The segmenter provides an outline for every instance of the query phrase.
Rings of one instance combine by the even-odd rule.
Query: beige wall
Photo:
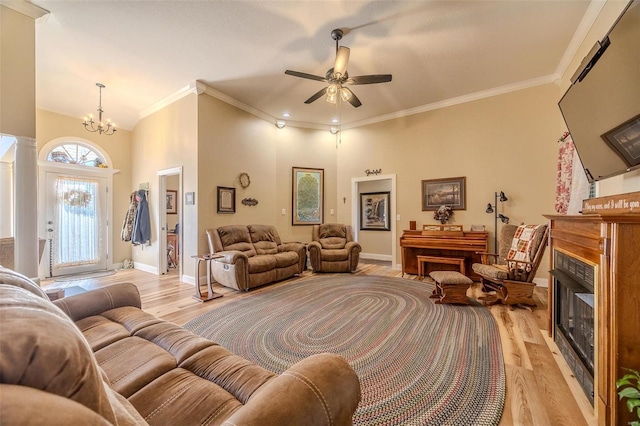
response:
[[[279,129],[272,124],[205,94],[199,96],[199,194],[200,204],[198,208],[200,221],[199,246],[201,250],[207,249],[205,229],[231,224],[271,224],[276,226],[283,241],[311,241],[311,226],[292,226],[291,217],[292,166],[324,169],[325,183],[325,221],[331,221],[330,209],[336,210],[336,156],[335,139],[329,132],[287,127]],[[236,187],[236,214],[217,214],[217,186]],[[244,172],[250,175],[251,185],[243,190],[237,179]],[[257,206],[246,206],[241,203],[242,198],[254,198],[259,201]]]
[[[120,171],[113,175],[113,215],[111,228],[113,240],[113,254],[110,261],[114,263],[120,263],[127,258],[131,258],[131,244],[120,240],[120,235],[123,219],[129,205],[129,196],[132,191],[131,184],[132,161],[131,154],[131,132],[120,129],[112,136],[100,135],[86,131],[82,125],[82,118],[72,117],[38,109],[36,115],[37,152],[39,156],[42,147],[52,140],[59,138],[67,138],[72,141],[75,139],[80,141],[88,140],[99,146],[112,160],[112,168]]]
[[[196,209],[198,202],[198,185],[197,98],[196,94],[191,94],[139,121],[132,133],[131,156],[132,165],[131,180],[128,192],[138,189],[140,184],[149,182],[149,194],[148,198],[152,230],[151,245],[143,247],[137,246],[133,248],[133,258],[138,266],[151,270],[158,267],[158,228],[160,221],[158,207],[159,202],[165,202],[165,194],[160,194],[158,171],[178,167],[183,167],[183,186],[180,190],[180,194],[187,192],[196,192],[196,206],[182,206],[181,224],[183,235],[183,273],[189,276],[194,276],[194,264],[189,261],[191,255],[197,254],[196,240],[198,235],[198,213]],[[183,203],[184,196],[179,201]]]
[[[35,19],[4,6],[0,4],[0,133],[36,138],[35,110]]]
[[[397,174],[397,212],[401,217],[398,227],[398,238],[402,229],[408,229],[409,221],[414,219],[419,225],[437,223],[430,212],[421,211],[421,180],[462,176],[466,177],[466,210],[456,212],[450,224],[462,224],[466,230],[472,224],[485,224],[493,241],[493,215],[485,213],[487,202],[493,202],[495,191],[504,191],[510,200],[499,207],[500,211],[511,218],[511,223],[545,223],[544,214],[554,212],[557,141],[565,127],[556,104],[562,92],[557,85],[548,84],[533,88],[350,130],[344,131],[341,147],[338,151],[338,197],[347,196],[347,207],[341,210],[339,220],[349,223],[354,201],[350,199],[350,178],[364,176],[364,170],[381,168],[383,174]],[[401,264],[399,242],[396,242],[398,254],[395,263]],[[546,271],[544,264],[539,270]]]

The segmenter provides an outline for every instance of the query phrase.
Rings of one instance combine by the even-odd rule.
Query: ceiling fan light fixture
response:
[[[284,128],[286,124],[284,120],[277,120],[275,124],[277,128],[282,129]]]
[[[337,100],[337,96],[339,91],[338,86],[335,84],[330,84],[327,89],[326,92],[327,96],[326,100],[330,103],[335,104]]]
[[[341,98],[344,102],[348,102],[352,97],[352,93],[349,89],[345,88],[341,88],[340,90],[340,94]]]
[[[334,135],[335,135],[339,132],[339,128],[336,126],[331,126],[330,129],[330,133]]]

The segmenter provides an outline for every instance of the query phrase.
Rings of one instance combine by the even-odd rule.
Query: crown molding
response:
[[[571,40],[564,53],[556,69],[555,74],[559,80],[563,77],[572,60],[585,40],[587,35],[606,3],[606,0],[592,0],[589,5]]]
[[[16,11],[32,18],[35,20],[49,14],[51,12],[28,1],[24,0],[0,0],[0,4]]]
[[[158,111],[179,100],[188,95],[193,93],[198,94],[197,89],[195,82],[161,99],[155,103],[141,111],[138,118],[140,120]]]

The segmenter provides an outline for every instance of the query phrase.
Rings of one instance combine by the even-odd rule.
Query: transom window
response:
[[[105,160],[101,154],[85,144],[74,142],[70,142],[59,145],[50,151],[47,157],[47,161],[91,167],[97,167],[106,168]]]

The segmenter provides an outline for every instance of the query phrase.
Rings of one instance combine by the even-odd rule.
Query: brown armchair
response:
[[[548,233],[548,227],[544,225],[507,225],[502,226],[499,242],[498,240],[498,254],[480,253],[482,263],[473,264],[472,268],[475,273],[481,276],[481,283],[485,292],[496,292],[482,298],[486,304],[501,303],[509,305],[521,305],[536,306],[533,296],[534,285],[533,280],[547,245]]]
[[[312,231],[312,242],[308,245],[312,269],[315,272],[353,272],[357,269],[361,247],[359,243],[353,241],[352,229],[351,226],[339,224],[323,224],[321,225],[314,225]]]

